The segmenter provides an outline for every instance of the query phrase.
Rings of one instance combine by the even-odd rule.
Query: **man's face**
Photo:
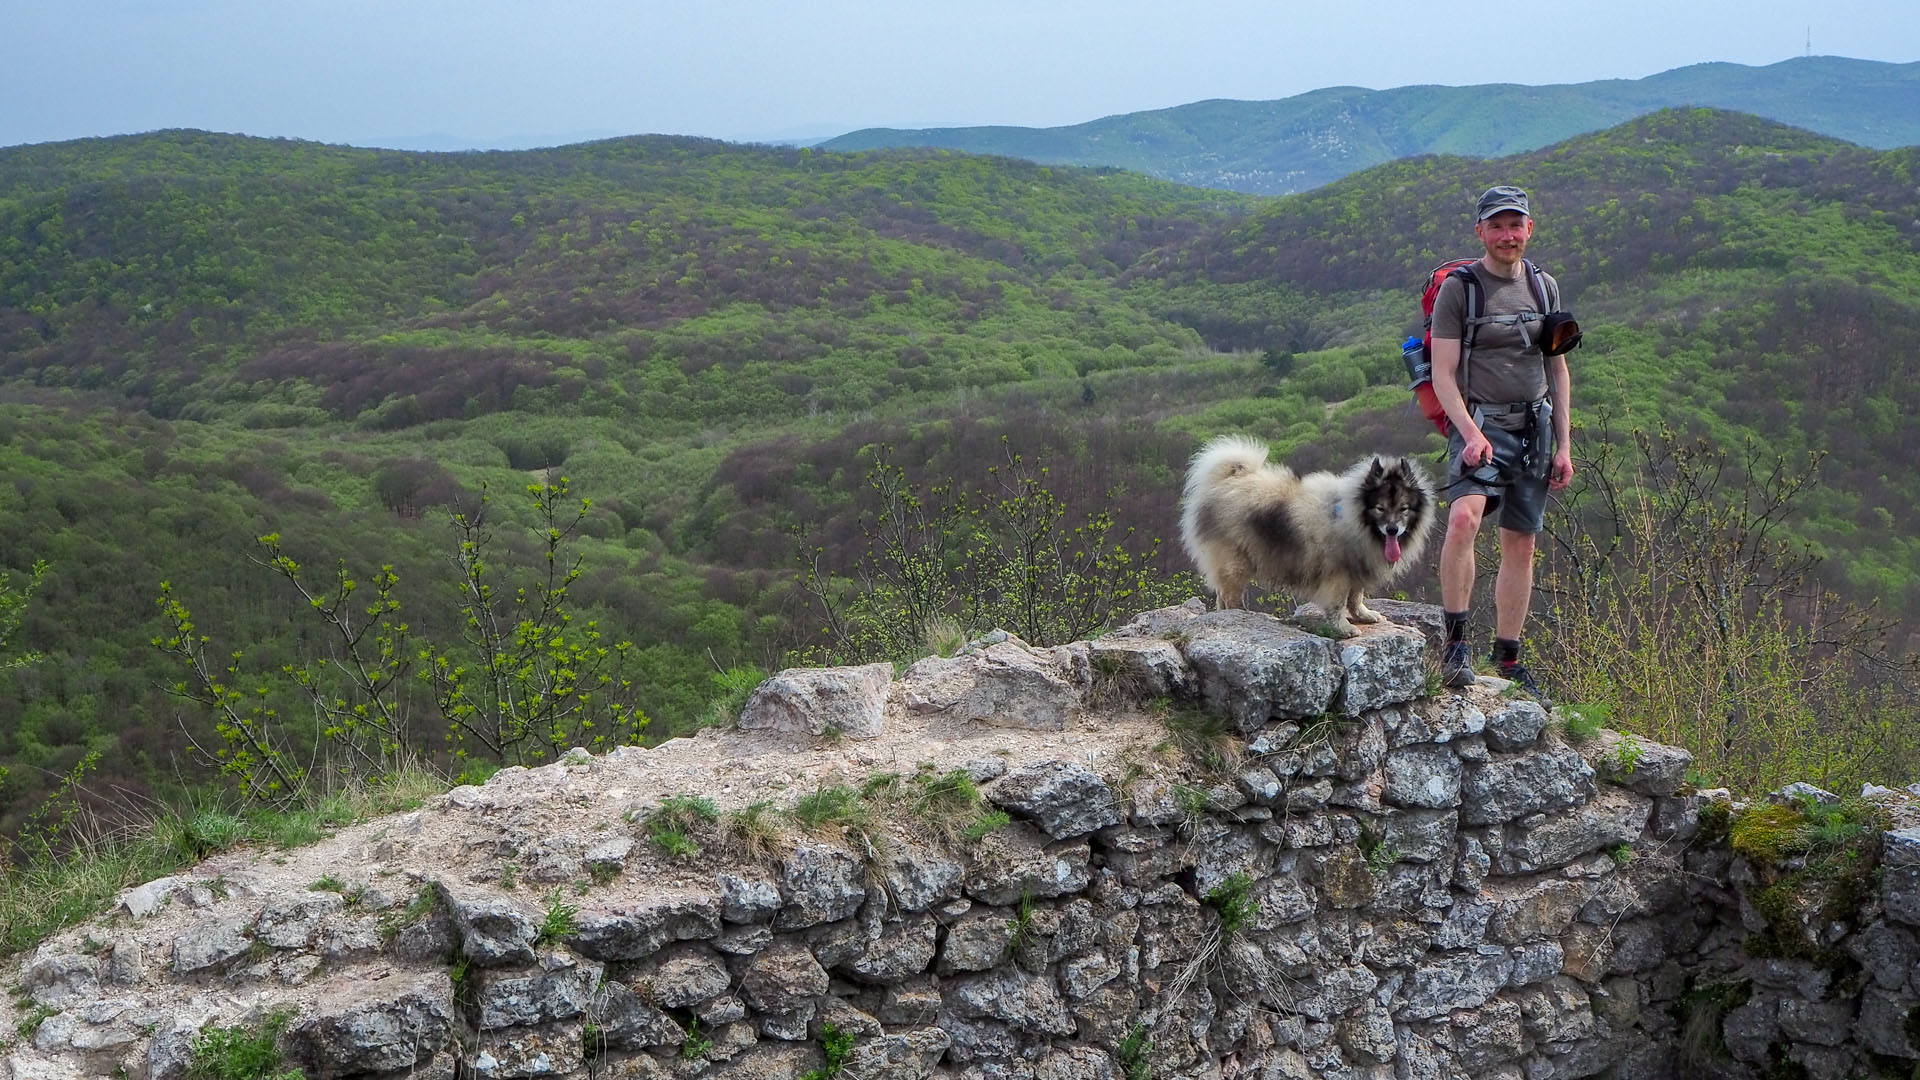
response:
[[[1476,234],[1482,241],[1489,255],[1498,261],[1510,263],[1518,261],[1524,254],[1533,226],[1533,221],[1529,216],[1514,210],[1505,210],[1477,223],[1475,228]]]

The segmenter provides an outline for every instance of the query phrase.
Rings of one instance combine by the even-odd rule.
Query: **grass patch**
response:
[[[1593,739],[1606,726],[1610,715],[1610,708],[1602,704],[1588,703],[1584,704],[1561,704],[1555,711],[1563,735],[1569,742],[1580,743]]]
[[[1387,843],[1384,835],[1363,823],[1357,845],[1364,856],[1367,871],[1377,882],[1384,879],[1391,867],[1400,860],[1402,853]]]
[[[548,946],[557,944],[574,933],[577,927],[578,907],[567,902],[560,890],[555,889],[547,895],[547,904],[536,940],[537,945]]]
[[[656,823],[649,828],[649,839],[671,858],[680,859],[688,859],[699,854],[702,848],[689,837],[684,829],[669,825]]]
[[[970,843],[978,842],[987,836],[1011,823],[1011,816],[1006,811],[994,810],[986,813],[964,828],[961,832],[962,839]]]
[[[1728,1012],[1749,1001],[1752,993],[1752,983],[1746,980],[1713,979],[1692,985],[1672,1007],[1672,1012],[1680,1027],[1678,1046],[1681,1064],[1698,1069],[1705,1068],[1730,1058],[1723,1039],[1722,1024]]]
[[[1253,880],[1244,870],[1229,876],[1202,897],[1203,902],[1219,914],[1222,937],[1229,938],[1251,927],[1258,917],[1260,910],[1259,903],[1251,895]]]
[[[204,1030],[193,1040],[187,1076],[190,1080],[301,1080],[303,1074],[296,1068],[287,1068],[278,1046],[279,1037],[291,1016],[285,1012],[277,1012],[267,1016],[258,1028],[222,1027]]]
[[[894,785],[888,793],[887,805],[919,825],[938,840],[950,846],[976,842],[1010,822],[1010,817],[1003,812],[987,806],[970,774],[962,769],[938,770],[924,763],[914,775]]]
[[[401,930],[422,920],[439,906],[440,898],[437,890],[429,885],[421,888],[404,908],[389,911],[380,921],[380,932],[383,945],[391,945],[398,936]]]
[[[730,727],[737,721],[742,710],[754,691],[767,678],[766,673],[755,667],[741,666],[714,673],[711,677],[712,695],[696,724],[697,728],[717,726]]]
[[[697,827],[715,822],[721,817],[712,799],[696,796],[674,795],[663,800],[660,806],[648,816],[649,837],[664,853],[674,858],[689,858],[699,853],[702,849],[688,834]]]
[[[850,787],[838,785],[817,790],[802,797],[793,808],[791,815],[802,827],[816,831],[832,827],[864,827],[871,824],[873,815],[870,807],[863,801],[861,793]]]
[[[801,1080],[830,1080],[841,1075],[847,1058],[855,1046],[857,1036],[851,1031],[842,1031],[830,1022],[823,1021],[821,1027],[821,1043],[826,1062],[824,1066],[810,1071],[802,1075]]]
[[[749,859],[760,860],[771,857],[785,843],[786,829],[773,802],[763,800],[725,814],[719,823],[726,846]]]
[[[1161,699],[1153,707],[1152,712],[1165,728],[1174,747],[1187,759],[1208,772],[1218,775],[1230,775],[1237,772],[1246,758],[1244,744],[1228,726],[1226,718],[1203,710],[1179,706]]]
[[[1034,907],[1031,893],[1023,893],[1017,907],[1013,918],[1008,920],[1006,925],[1010,935],[1006,950],[1007,959],[1015,959],[1023,947],[1031,937],[1034,919]]]
[[[49,1017],[57,1014],[62,1010],[48,1006],[37,1006],[21,1014],[15,1024],[15,1032],[20,1040],[30,1040],[42,1022]]]
[[[689,1023],[681,1048],[682,1059],[691,1060],[703,1058],[713,1047],[712,1039],[700,1030],[697,1019],[692,1019]]]
[[[1116,1046],[1115,1055],[1123,1080],[1153,1080],[1149,1059],[1153,1046],[1143,1022],[1136,1021]]]
[[[0,843],[0,956],[29,950],[64,928],[104,913],[125,889],[181,871],[207,857],[243,845],[289,849],[319,840],[332,830],[396,811],[416,808],[429,797],[447,790],[447,781],[426,766],[408,766],[379,784],[352,784],[332,792],[314,793],[307,803],[288,810],[228,810],[200,796],[190,796],[178,806],[149,804],[112,806],[113,821],[92,808],[63,813],[55,827],[23,830],[17,837]]]

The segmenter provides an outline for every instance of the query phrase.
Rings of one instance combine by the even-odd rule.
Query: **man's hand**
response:
[[[1551,490],[1557,491],[1565,489],[1570,483],[1574,474],[1574,468],[1569,451],[1557,448],[1554,454],[1549,476],[1549,486]]]
[[[1462,464],[1469,470],[1493,462],[1493,449],[1490,442],[1478,428],[1462,428],[1463,441],[1464,445],[1461,456]]]

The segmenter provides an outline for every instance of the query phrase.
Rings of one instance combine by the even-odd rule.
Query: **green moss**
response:
[[[1767,925],[1747,940],[1744,947],[1750,956],[1807,960],[1842,976],[1856,966],[1851,958],[1821,941],[1827,925],[1854,921],[1875,893],[1883,810],[1855,799],[1827,806],[1805,798],[1795,803],[1752,808],[1731,821],[1730,842],[1734,850],[1750,859],[1761,882],[1748,897]]]
[[[1720,801],[1711,801],[1701,806],[1698,811],[1699,825],[1698,842],[1703,845],[1711,845],[1729,837],[1731,825],[1731,805]]]
[[[1769,805],[1749,809],[1731,821],[1730,842],[1734,851],[1758,863],[1772,865],[1806,850],[1806,843],[1801,834],[1806,821],[1797,809],[1789,806]]]

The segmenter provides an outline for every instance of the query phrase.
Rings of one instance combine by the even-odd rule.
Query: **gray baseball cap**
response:
[[[1505,211],[1512,210],[1531,217],[1528,194],[1520,188],[1508,185],[1497,185],[1486,190],[1479,198],[1476,221],[1483,221],[1496,214]]]

